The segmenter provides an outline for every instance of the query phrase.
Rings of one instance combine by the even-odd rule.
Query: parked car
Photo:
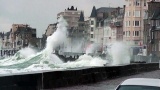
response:
[[[121,83],[115,90],[160,90],[160,79],[145,78],[130,78],[132,79],[128,79]]]

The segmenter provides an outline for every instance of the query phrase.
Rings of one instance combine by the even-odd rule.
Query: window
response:
[[[139,36],[140,35],[139,31],[135,31],[134,35],[137,36]]]
[[[140,26],[140,22],[139,24],[140,21],[135,21],[135,26]]]
[[[132,12],[129,11],[125,12],[125,16],[128,17],[132,16],[131,15],[131,13]]]
[[[91,31],[93,32],[93,27],[91,27]]]
[[[129,0],[129,6],[133,5],[132,4],[131,0],[130,2]]]
[[[32,34],[32,37],[36,37],[36,34]]]
[[[131,6],[132,5],[132,1],[128,0],[126,0],[127,2],[127,6]]]
[[[133,26],[140,26],[140,21],[133,21]]]
[[[130,35],[130,31],[126,31],[126,37],[129,37]]]
[[[130,30],[129,32],[129,37],[130,35]]]
[[[140,17],[140,11],[133,11],[133,16],[136,17]]]
[[[94,21],[91,21],[91,25],[94,25]]]
[[[129,10],[128,12],[128,17],[132,16],[131,15],[131,12]]]
[[[140,6],[140,0],[135,0],[134,5],[136,6]]]
[[[127,21],[125,21],[125,25],[127,28],[128,24]]]
[[[93,38],[93,34],[91,34],[91,38]]]
[[[151,39],[154,39],[154,32],[151,32]]]
[[[125,16],[130,17],[131,16],[131,12],[129,11],[128,10],[125,14]]]
[[[125,23],[126,27],[130,26],[130,21],[126,21]]]
[[[146,6],[147,2],[146,4],[146,0],[144,0],[144,6]]]
[[[160,26],[160,20],[156,20],[156,26]]]

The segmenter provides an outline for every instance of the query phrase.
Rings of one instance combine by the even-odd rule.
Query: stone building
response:
[[[18,50],[24,47],[27,47],[29,45],[33,45],[31,46],[37,47],[37,42],[36,33],[36,29],[32,28],[28,25],[20,24],[13,24],[11,30],[9,32],[5,33],[0,33],[1,39],[1,45],[2,43],[1,48],[4,49],[14,49]]]
[[[10,31],[5,33],[4,32],[2,33],[1,31],[0,35],[0,39],[1,41],[0,40],[1,46],[0,48],[3,49],[7,49],[11,48],[10,45]]]
[[[103,43],[105,44],[112,43],[118,41],[123,41],[123,24],[124,12],[125,6],[124,8],[120,8],[119,11],[120,12],[116,14],[112,14],[111,16],[104,20],[104,38]]]
[[[37,43],[36,38],[37,40],[36,35],[36,29],[32,28],[28,26],[26,27],[18,27],[16,31],[14,33],[15,38],[15,42],[13,46],[13,48],[20,49],[28,46],[31,45],[35,47],[37,47]]]
[[[83,10],[76,10],[78,9],[73,6],[71,6],[71,8],[64,9],[66,10],[57,14],[57,18],[60,18],[58,17],[63,16],[66,21],[67,21],[68,25],[68,29],[72,29],[78,27],[78,21],[80,17],[80,15],[82,11]]]
[[[46,30],[45,34],[47,37],[51,35],[53,34],[51,33],[54,33],[56,31],[57,27],[57,23],[53,24],[49,24],[49,25]]]
[[[148,8],[148,4],[147,2],[151,1],[149,0],[125,0],[126,2],[125,13],[123,31],[124,29],[124,38],[123,36],[124,41],[126,41],[134,46],[143,46],[144,44],[143,40],[144,38],[143,39],[144,35],[144,22],[143,20],[146,12]]]
[[[148,11],[146,13],[146,18],[144,20],[144,39],[145,47],[144,47],[147,51],[147,55],[153,54],[152,55],[160,56],[160,2],[158,2],[153,0],[150,2],[148,2]]]
[[[101,46],[103,46],[107,44],[108,42],[112,42],[114,39],[116,42],[117,38],[118,40],[122,40],[123,34],[122,28],[123,14],[124,9],[119,7],[115,8],[107,7],[102,7],[98,9],[94,8],[96,7],[94,6],[91,13],[90,20],[90,41],[95,43]]]
[[[68,32],[68,36],[66,40],[63,44],[63,45],[60,46],[61,50],[59,51],[68,52],[77,52],[75,53],[80,52],[80,53],[84,52],[84,48],[86,47],[88,40],[88,34],[89,22],[85,20],[84,16],[84,12],[81,10],[79,10],[73,6],[70,7],[72,8],[64,9],[66,10],[57,14],[57,20],[60,16],[64,16],[62,17],[67,21],[68,25],[67,28]]]

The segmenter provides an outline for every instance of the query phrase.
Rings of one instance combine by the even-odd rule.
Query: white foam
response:
[[[107,51],[110,51],[108,53],[111,55],[112,59],[112,65],[126,64],[130,64],[130,60],[131,56],[130,58],[129,45],[128,47],[125,43],[121,42],[116,42],[111,45],[111,49]]]
[[[33,49],[29,47],[25,47],[27,48],[23,48],[19,51],[20,53],[20,57],[25,58],[27,58],[31,56],[34,56],[37,52]]]
[[[95,53],[97,51],[99,51],[97,50],[101,47],[97,44],[93,43],[89,45],[86,49],[86,54]]]
[[[84,67],[100,66],[103,66],[109,62],[106,60],[104,60],[98,57],[92,57],[86,54],[81,56],[75,61],[71,62],[70,61],[66,63],[58,65],[61,67],[66,68],[71,68]]]

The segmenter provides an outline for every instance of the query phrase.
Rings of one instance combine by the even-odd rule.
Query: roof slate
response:
[[[83,23],[84,19],[84,15],[82,11],[80,15],[79,21],[82,21]]]
[[[156,9],[153,14],[151,18],[151,20],[155,20],[160,19],[160,7]]]
[[[97,17],[97,11],[94,5],[90,16],[91,17]]]

